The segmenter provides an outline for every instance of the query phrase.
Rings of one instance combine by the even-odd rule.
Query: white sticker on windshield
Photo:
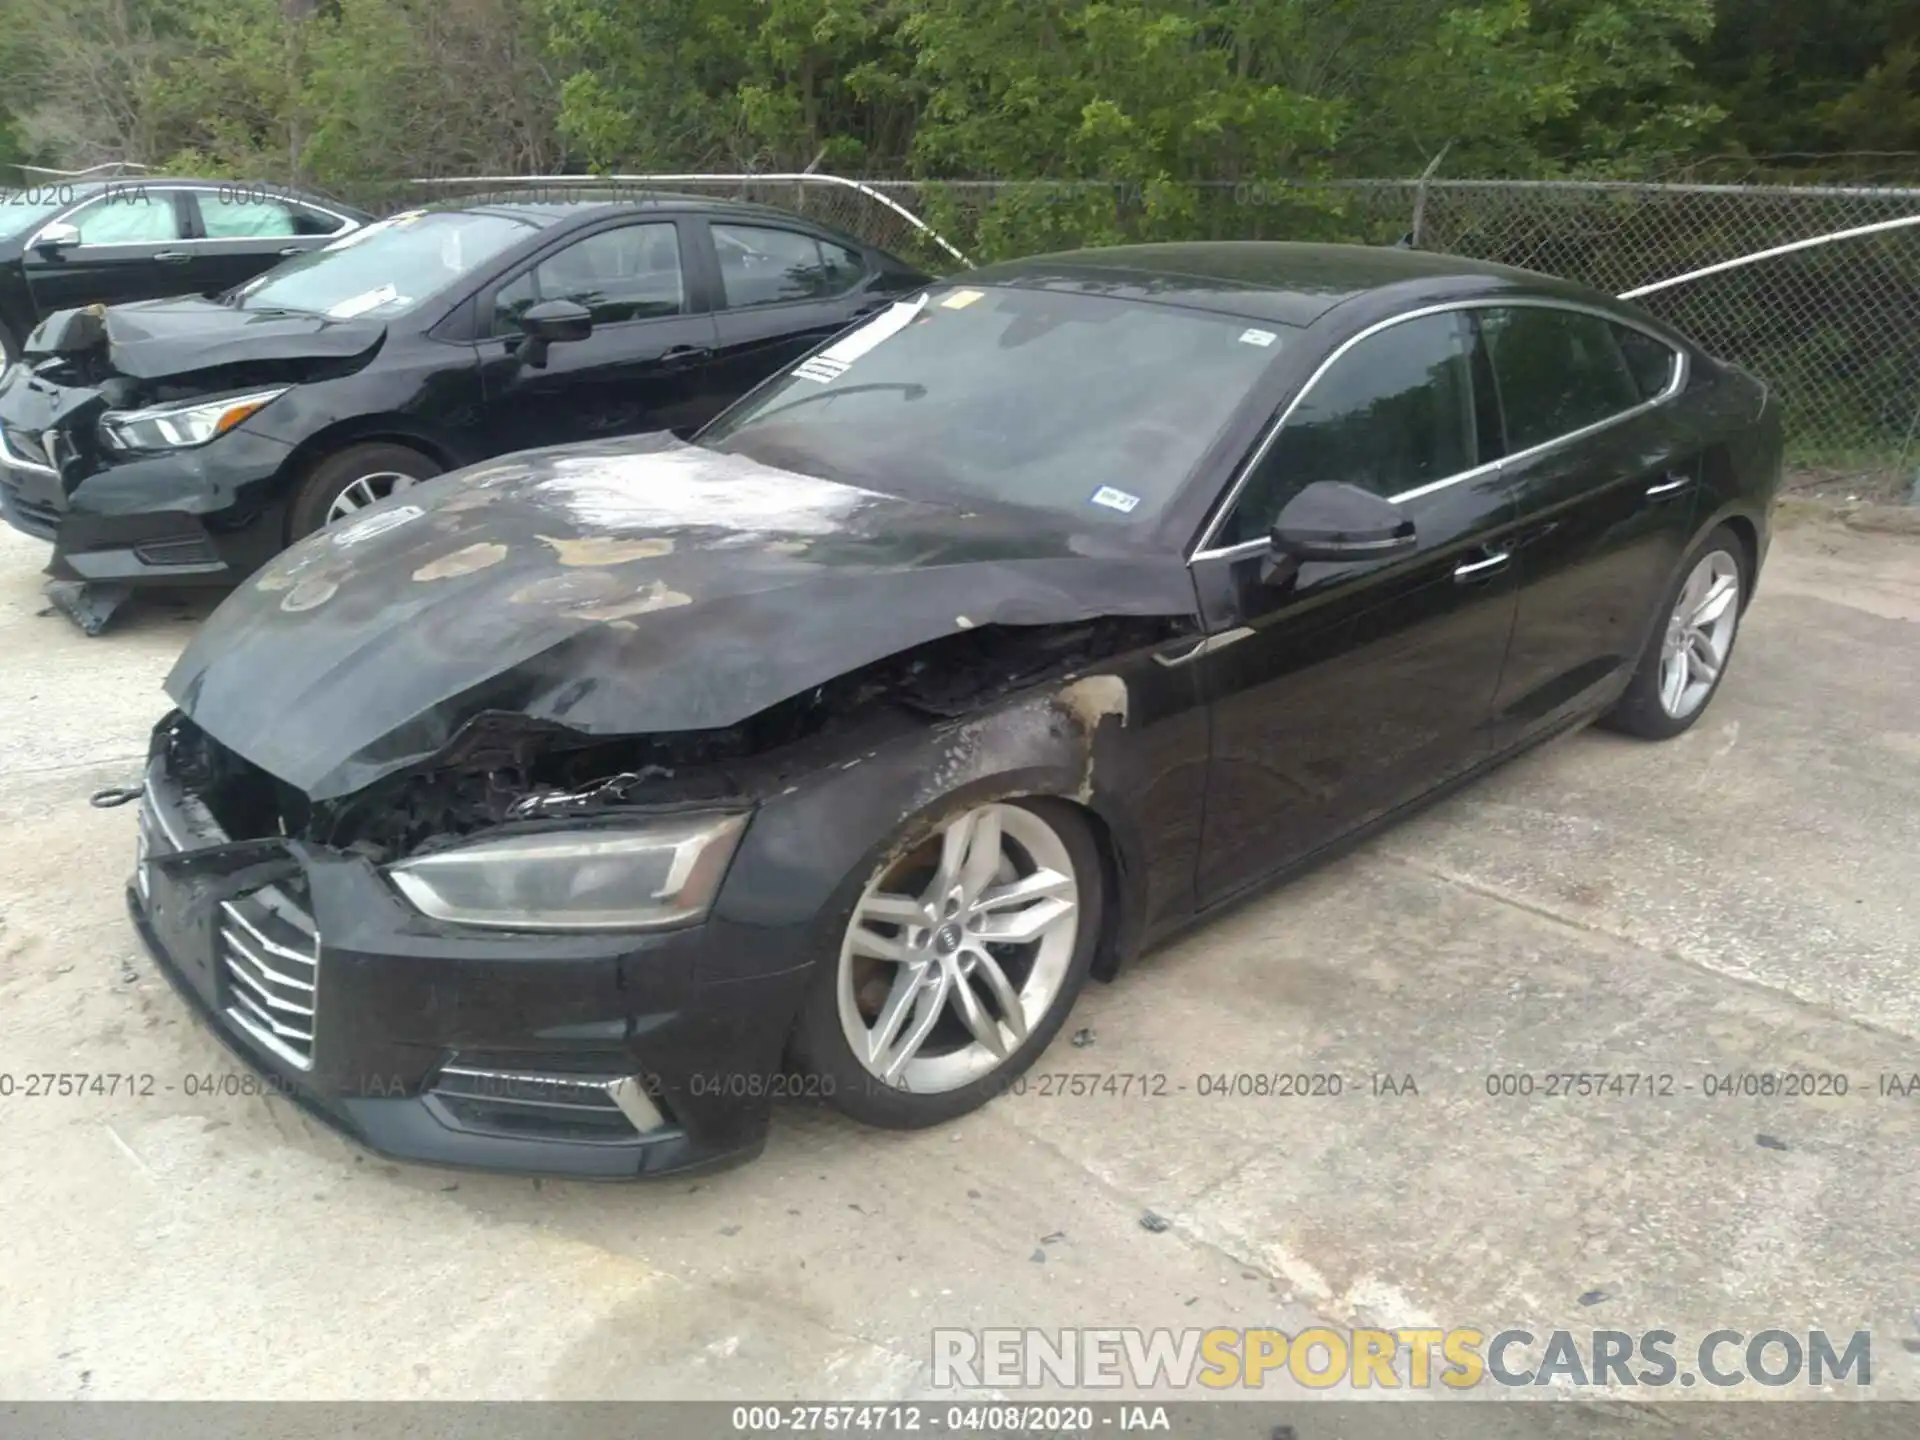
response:
[[[1248,328],[1239,336],[1239,340],[1243,343],[1264,347],[1271,345],[1277,337],[1276,333],[1264,329],[1254,328]]]
[[[1108,486],[1102,486],[1096,490],[1090,498],[1090,503],[1112,509],[1122,513],[1130,513],[1140,502],[1139,496]]]
[[[392,302],[397,298],[397,288],[390,282],[337,303],[326,312],[329,318],[347,319],[355,317]]]
[[[827,383],[843,374],[852,363],[907,326],[925,307],[928,296],[923,294],[910,302],[896,302],[886,310],[826,349],[804,361],[791,372],[796,377]]]

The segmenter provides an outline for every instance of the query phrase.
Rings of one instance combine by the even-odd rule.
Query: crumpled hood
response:
[[[317,800],[340,797],[440,751],[468,721],[485,712],[513,712],[600,737],[723,728],[847,671],[974,624],[1062,623],[1101,615],[1191,615],[1192,581],[1177,557],[1152,558],[1068,529],[1037,527],[1034,513],[967,502],[965,509],[871,492],[703,449],[662,434],[524,452],[421,484],[286,552],[226,600],[205,624],[167,679],[168,695],[215,739]]]
[[[152,381],[244,364],[309,361],[328,367],[370,357],[385,337],[385,325],[374,320],[333,320],[319,315],[235,309],[197,295],[56,312],[40,324],[22,346],[29,363],[52,356],[73,356],[104,347],[106,361],[114,371],[131,379]]]

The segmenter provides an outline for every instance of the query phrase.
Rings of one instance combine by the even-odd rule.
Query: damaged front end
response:
[[[376,326],[333,326],[319,318],[244,316],[215,302],[190,298],[59,312],[45,320],[24,343],[24,358],[0,380],[0,506],[15,529],[53,543],[50,595],[94,634],[134,585],[226,583],[242,577],[279,548],[283,530],[266,490],[288,457],[289,446],[245,428],[244,421],[295,385],[353,372],[377,354],[385,332]]]
[[[741,1160],[760,1148],[792,1024],[837,895],[917,811],[988,789],[1090,794],[1097,748],[1127,722],[1128,686],[1108,668],[1169,633],[1166,620],[1106,618],[1060,625],[986,626],[944,637],[802,693],[731,727],[606,739],[501,711],[477,716],[442,753],[342,797],[318,799],[249,762],[176,711],[156,728],[143,798],[143,852],[131,899],[136,920],[167,973],[239,1050],[317,1112],[381,1151],[409,1158],[534,1171],[610,1176],[674,1172]],[[1138,780],[1119,766],[1107,782],[1122,789]]]

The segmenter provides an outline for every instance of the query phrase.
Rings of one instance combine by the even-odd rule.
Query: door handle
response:
[[[710,358],[712,351],[709,347],[687,346],[676,346],[668,349],[660,357],[660,363],[667,368],[686,368]]]
[[[162,251],[154,254],[151,259],[161,263],[177,263],[187,261],[190,257],[187,251]]]
[[[1647,488],[1645,492],[1646,498],[1654,499],[1679,492],[1691,483],[1692,477],[1683,473],[1669,472],[1663,480]]]
[[[1453,572],[1453,577],[1456,582],[1467,582],[1483,577],[1490,577],[1494,572],[1507,565],[1511,557],[1511,552],[1496,552],[1474,561],[1464,562],[1456,566]]]

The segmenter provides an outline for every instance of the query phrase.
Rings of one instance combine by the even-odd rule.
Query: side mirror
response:
[[[551,344],[583,340],[591,335],[593,328],[591,312],[585,307],[573,301],[557,299],[539,302],[520,314],[519,325],[526,339],[520,357],[533,368],[544,368]]]
[[[45,257],[51,258],[63,251],[82,244],[81,233],[76,225],[63,221],[57,221],[44,226],[33,238],[29,245]]]
[[[1299,561],[1355,562],[1386,558],[1411,551],[1417,542],[1413,520],[1396,504],[1351,484],[1325,481],[1308,485],[1283,508],[1272,529],[1269,540],[1276,555]]]

